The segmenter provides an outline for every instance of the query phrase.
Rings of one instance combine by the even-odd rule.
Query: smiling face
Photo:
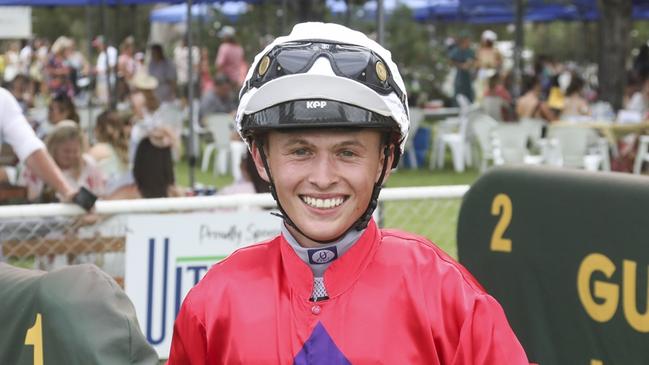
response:
[[[357,130],[303,130],[287,132],[272,132],[268,134],[265,147],[269,166],[279,200],[286,213],[305,235],[320,241],[330,241],[342,235],[366,210],[370,201],[373,187],[380,176],[383,164],[381,133],[375,130],[361,129]],[[268,182],[268,176],[264,168],[257,145],[253,145],[253,156],[260,176]],[[317,247],[319,244],[301,234],[289,226],[289,230],[303,247]],[[391,166],[392,156],[387,165]],[[389,175],[389,167],[385,177]]]
[[[81,156],[81,145],[79,139],[72,138],[64,141],[55,147],[53,157],[58,166],[63,170],[64,170],[78,166]]]

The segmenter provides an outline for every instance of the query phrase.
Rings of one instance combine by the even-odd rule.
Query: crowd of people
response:
[[[497,98],[502,108],[498,114],[498,121],[515,121],[525,118],[538,118],[550,122],[561,120],[568,121],[591,118],[599,120],[616,117],[611,115],[612,109],[607,109],[608,115],[603,115],[603,110],[598,109],[597,81],[592,68],[571,62],[560,62],[547,55],[537,54],[525,69],[517,96],[515,95],[512,77],[512,65],[506,65],[507,61],[497,46],[498,35],[491,30],[486,30],[482,33],[478,46],[473,45],[469,32],[462,32],[447,41],[447,55],[452,68],[447,80],[446,93],[454,99],[459,93],[465,95],[470,101],[482,104],[488,99]],[[649,46],[644,44],[633,58],[632,67],[628,70],[622,110],[635,113],[640,120],[648,119],[649,113]]]
[[[573,62],[561,62],[545,54],[528,55],[519,85],[515,85],[513,78],[513,56],[509,54],[511,41],[498,42],[498,34],[486,29],[481,35],[479,45],[473,45],[469,32],[460,32],[456,37],[447,39],[447,57],[452,67],[443,89],[453,104],[460,94],[466,96],[468,100],[481,107],[482,111],[500,122],[516,122],[533,119],[542,121],[544,125],[557,122],[574,123],[591,122],[596,123],[640,123],[649,119],[649,45],[645,44],[631,55],[622,105],[613,106],[610,102],[599,100],[598,90],[597,69],[595,65],[584,65]],[[631,172],[638,146],[638,134],[634,132],[616,137],[614,148],[615,152],[611,158],[612,170]]]
[[[210,55],[208,49],[195,46],[190,50],[184,38],[175,47],[167,50],[159,44],[140,45],[130,36],[122,40],[117,48],[109,45],[101,35],[92,40],[94,62],[78,50],[76,40],[62,35],[50,44],[45,38],[35,38],[31,41],[6,43],[0,59],[0,71],[4,87],[11,92],[37,136],[46,143],[47,149],[73,186],[83,186],[104,199],[184,194],[175,188],[174,176],[159,176],[155,194],[145,190],[145,184],[138,185],[137,176],[153,176],[148,172],[142,175],[134,172],[137,166],[154,171],[152,164],[137,164],[137,157],[143,158],[157,150],[161,157],[155,163],[169,160],[170,165],[179,157],[182,124],[167,119],[170,110],[186,108],[190,84],[198,101],[196,112],[201,120],[213,113],[234,113],[238,103],[237,93],[245,80],[248,64],[234,27],[224,26],[219,33],[220,45],[216,54]],[[505,122],[533,118],[549,122],[585,118],[602,118],[601,113],[593,106],[597,99],[596,88],[587,72],[572,64],[563,64],[543,55],[537,55],[534,63],[527,68],[518,93],[513,89],[510,61],[499,50],[498,34],[487,29],[481,35],[478,46],[473,44],[470,33],[462,32],[447,42],[449,63],[453,66],[449,76],[452,98],[461,93],[471,101],[481,104],[494,118]],[[629,73],[623,109],[643,121],[649,112],[649,46],[644,45],[637,56]],[[29,201],[54,201],[57,197],[27,166],[18,173],[3,171],[0,176],[26,187]],[[108,110],[89,122],[95,127],[94,133],[87,134],[77,107],[89,105],[87,100]],[[188,53],[192,53],[194,71],[190,81]],[[39,115],[32,112],[40,108],[48,113]],[[161,168],[154,172],[161,174],[171,168]]]
[[[502,107],[493,114],[501,121],[515,121],[525,118],[538,118],[550,122],[558,120],[568,120],[591,116],[593,112],[590,105],[597,101],[596,87],[585,80],[587,72],[574,64],[557,62],[550,57],[542,54],[537,55],[532,65],[525,70],[518,98],[513,91],[512,68],[505,65],[505,58],[496,45],[498,37],[492,30],[486,30],[482,33],[478,47],[472,47],[470,34],[464,31],[448,42],[448,57],[454,68],[451,73],[454,97],[460,94],[465,95],[470,101],[486,105],[495,100]],[[642,113],[647,112],[642,107]]]
[[[65,36],[58,37],[51,45],[44,39],[37,38],[20,46],[19,42],[11,42],[0,60],[0,73],[4,81],[3,85],[13,96],[25,120],[39,139],[69,185],[75,190],[84,187],[102,199],[145,198],[190,195],[193,191],[177,187],[173,167],[180,155],[181,134],[187,106],[187,87],[192,84],[200,101],[198,113],[201,118],[214,113],[230,113],[233,117],[237,106],[237,94],[248,68],[241,45],[237,42],[235,29],[225,25],[220,33],[221,44],[211,66],[207,49],[192,48],[195,76],[190,80],[188,69],[188,47],[183,39],[173,51],[173,56],[168,57],[160,44],[149,44],[147,52],[139,51],[133,37],[126,37],[117,49],[108,45],[101,35],[91,42],[97,52],[94,66],[76,47],[76,41]],[[62,200],[55,188],[48,185],[38,170],[15,159],[14,163],[0,167],[0,183],[23,185],[29,202],[49,202]],[[244,158],[242,165],[233,167],[242,171],[242,179],[223,191],[257,192],[265,190]],[[82,122],[80,107],[86,107],[89,97],[105,111],[93,117],[90,124],[95,130],[89,134]],[[40,108],[48,110],[41,115],[34,112]]]

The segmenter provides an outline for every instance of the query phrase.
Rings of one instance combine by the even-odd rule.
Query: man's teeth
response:
[[[342,204],[344,200],[344,198],[321,199],[305,196],[301,199],[308,205],[317,208],[326,208],[324,209],[336,207]]]

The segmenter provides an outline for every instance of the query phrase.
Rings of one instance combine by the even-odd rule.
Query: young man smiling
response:
[[[381,186],[400,157],[409,126],[404,84],[389,52],[360,33],[335,24],[309,23],[297,25],[289,36],[278,38],[256,57],[242,90],[237,117],[238,130],[249,145],[259,173],[269,183],[283,220],[281,236],[237,251],[225,260],[213,266],[202,281],[187,295],[175,324],[169,364],[506,364],[510,365],[527,364],[525,353],[509,326],[500,305],[482,289],[469,273],[426,239],[403,232],[379,229],[371,218]]]

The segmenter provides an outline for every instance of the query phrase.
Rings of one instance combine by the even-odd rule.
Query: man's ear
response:
[[[270,184],[270,180],[268,174],[264,166],[259,149],[260,147],[254,140],[251,146],[251,154],[253,158],[257,172],[262,179]],[[266,156],[268,155],[266,152]]]
[[[386,182],[391,173],[392,169],[392,164],[395,157],[394,153],[396,148],[394,144],[389,144],[389,152],[387,157],[388,159],[384,176],[383,180],[380,185],[382,185]],[[383,168],[384,160],[386,158],[384,154],[384,150],[385,146],[381,148],[379,162],[375,179],[376,182],[379,179]]]

